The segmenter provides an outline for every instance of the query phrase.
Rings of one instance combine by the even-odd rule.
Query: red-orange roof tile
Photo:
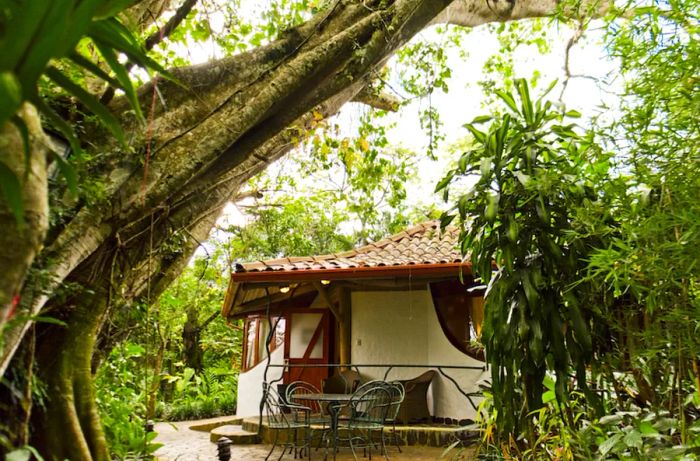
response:
[[[385,239],[345,252],[327,255],[281,258],[235,265],[235,272],[290,271],[306,271],[385,266],[402,266],[411,265],[461,263],[463,259],[457,247],[458,228],[450,227],[441,232],[438,221],[429,221],[415,226]]]

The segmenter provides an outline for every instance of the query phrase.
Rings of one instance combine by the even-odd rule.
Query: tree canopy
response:
[[[638,358],[648,358],[635,377],[639,389],[657,389],[643,400],[666,405],[664,389],[677,398],[697,374],[697,274],[698,118],[697,1],[619,5],[597,2],[436,0],[350,1],[271,1],[254,21],[239,2],[145,0],[117,2],[7,0],[0,7],[0,100],[0,203],[0,262],[4,275],[0,288],[1,368],[31,391],[32,374],[16,370],[35,370],[47,399],[34,409],[10,396],[19,426],[4,443],[9,447],[30,443],[57,459],[89,460],[110,458],[96,406],[92,375],[96,349],[109,349],[110,326],[145,320],[129,311],[149,308],[186,267],[198,245],[207,238],[224,206],[256,191],[248,182],[302,142],[314,153],[306,169],[339,170],[341,181],[324,194],[344,206],[335,211],[360,223],[360,235],[344,240],[336,229],[338,216],[327,210],[312,222],[298,212],[317,206],[287,193],[282,202],[258,209],[257,229],[241,231],[234,252],[264,255],[295,250],[323,252],[377,237],[377,229],[392,229],[406,222],[406,181],[416,174],[415,154],[387,143],[379,117],[398,107],[386,63],[398,52],[402,85],[409,95],[428,99],[420,124],[431,135],[426,155],[436,155],[441,136],[439,115],[430,102],[435,91],[446,89],[451,73],[443,46],[410,40],[430,25],[442,25],[447,42],[459,47],[459,31],[486,24],[499,24],[502,52],[489,61],[490,77],[483,90],[503,102],[485,132],[472,122],[465,145],[470,149],[440,188],[447,188],[454,177],[474,174],[481,179],[470,194],[457,200],[455,211],[464,222],[480,222],[480,230],[464,228],[463,252],[470,252],[486,281],[493,258],[502,269],[493,279],[487,343],[495,378],[507,381],[521,373],[528,377],[522,389],[493,382],[501,430],[517,431],[528,414],[503,415],[520,402],[517,392],[524,392],[531,412],[542,406],[547,369],[555,371],[557,401],[562,403],[571,366],[583,387],[596,350],[598,329],[615,311],[600,306],[632,306],[650,328],[622,332],[632,345],[657,337],[651,350],[604,350],[623,365]],[[593,20],[604,16],[607,52],[618,60],[623,81],[616,117],[595,119],[586,132],[564,122],[554,105],[532,102],[525,83],[515,78],[510,55],[522,43],[545,49],[540,23],[527,29],[517,21],[545,16],[576,23],[568,52]],[[329,119],[351,100],[374,107],[352,135],[335,130]],[[281,244],[280,222],[316,228],[315,238]],[[221,54],[215,59],[192,65],[186,51],[213,42]],[[653,382],[671,357],[677,362],[675,383]],[[577,312],[572,295],[602,299],[593,311]],[[67,436],[49,437],[59,426]],[[510,334],[517,344],[498,342]],[[660,349],[664,358],[650,356]]]

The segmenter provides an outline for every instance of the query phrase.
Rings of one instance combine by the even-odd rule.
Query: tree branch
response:
[[[199,0],[185,0],[185,2],[179,7],[174,15],[160,29],[153,33],[145,40],[144,47],[146,51],[150,51],[152,49],[170,35],[181,23],[189,14],[198,1]],[[109,103],[113,98],[115,94],[115,88],[111,86],[107,88],[100,100],[105,105]],[[126,64],[127,71],[131,70],[134,65],[133,61]]]
[[[393,112],[397,111],[401,102],[394,96],[385,92],[379,92],[369,86],[365,86],[353,99],[353,101],[361,103],[377,109]]]

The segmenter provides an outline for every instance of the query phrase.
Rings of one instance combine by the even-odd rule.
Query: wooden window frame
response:
[[[261,315],[250,315],[245,318],[243,333],[243,345],[241,371],[244,372],[251,370],[264,360],[260,353],[261,329],[262,322],[267,320],[265,316]],[[277,341],[277,335],[275,332],[270,341],[270,354],[280,346]],[[251,344],[249,340],[250,322],[256,321],[254,339]],[[284,337],[286,340],[286,320],[285,315],[281,315],[273,317],[273,327],[278,318],[284,319],[285,323],[285,332]],[[248,367],[248,354],[252,352],[253,356],[252,364]],[[252,351],[248,351],[251,346],[255,349]]]

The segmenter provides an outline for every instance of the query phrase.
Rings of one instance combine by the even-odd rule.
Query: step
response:
[[[232,416],[224,417],[214,418],[206,420],[196,421],[187,427],[191,430],[203,432],[209,432],[214,429],[226,425],[238,425],[242,424],[243,418]]]
[[[225,425],[215,428],[210,431],[210,442],[216,442],[223,437],[226,437],[231,440],[234,445],[247,445],[261,443],[257,434],[258,433],[245,430],[239,425]]]
[[[250,432],[258,432],[259,424],[259,417],[255,416],[256,417],[250,417],[244,418],[240,424],[241,424],[243,429]],[[265,421],[265,419],[262,420]]]

